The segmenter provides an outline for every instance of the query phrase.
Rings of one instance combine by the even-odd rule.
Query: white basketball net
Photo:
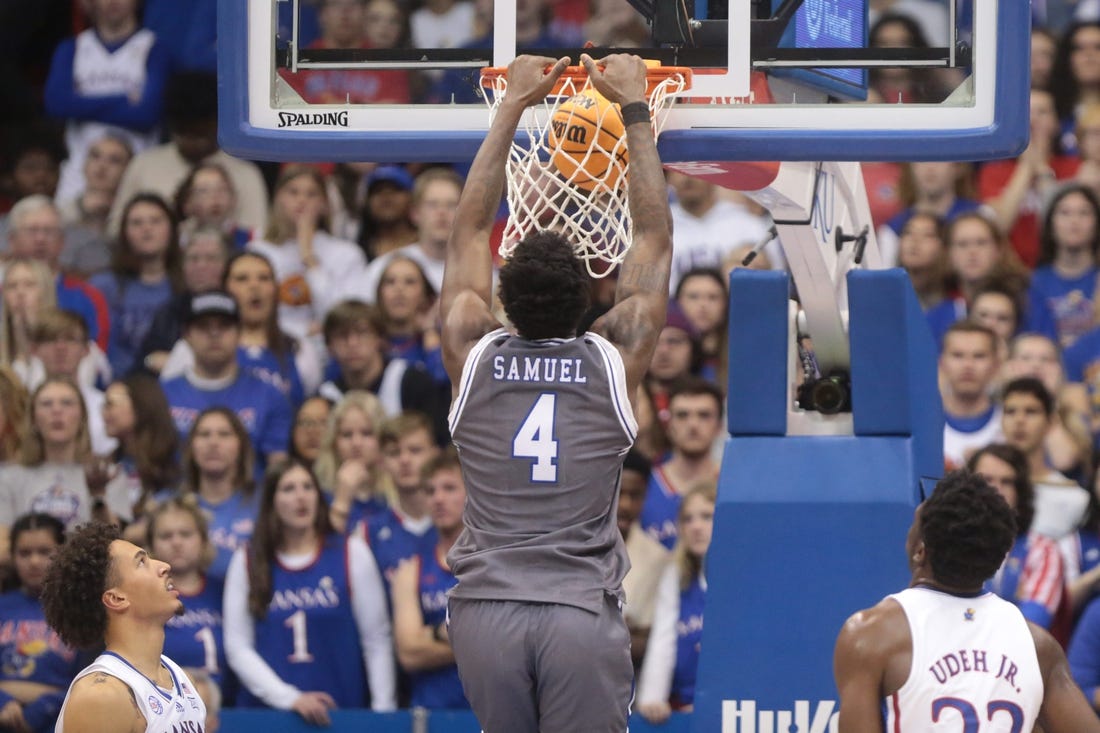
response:
[[[563,87],[524,113],[521,129],[527,133],[527,140],[518,139],[513,142],[506,168],[509,216],[499,249],[500,256],[507,258],[521,239],[534,232],[550,230],[559,232],[569,240],[593,277],[608,275],[623,259],[632,242],[632,223],[628,212],[627,193],[629,162],[620,159],[626,147],[625,136],[616,140],[611,151],[595,144],[568,179],[559,173],[551,158],[558,150],[548,133],[553,114],[563,102],[591,87],[589,79],[562,76]],[[673,96],[686,88],[687,82],[681,74],[675,73],[657,83],[648,98],[655,141],[662,128]],[[506,92],[507,80],[504,74],[481,77],[492,119]],[[591,191],[574,184],[574,179],[589,181],[583,169],[590,156],[608,156],[611,162],[603,176],[586,184]]]

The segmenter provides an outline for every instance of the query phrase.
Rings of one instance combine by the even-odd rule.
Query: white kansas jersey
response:
[[[166,690],[157,685],[120,656],[112,652],[104,652],[74,678],[73,683],[85,676],[100,672],[118,678],[130,687],[135,703],[146,721],[146,733],[205,733],[206,707],[187,676],[178,665],[162,655],[161,662],[170,672],[173,681],[172,690]],[[65,710],[63,706],[55,727],[55,733],[63,733]]]
[[[918,586],[890,596],[904,608],[912,636],[912,663],[906,683],[884,702],[886,710],[886,730],[892,733],[980,731],[984,733],[1013,733],[1032,730],[1043,699],[1044,687],[1032,634],[1017,607],[988,592],[975,597],[962,597]]]

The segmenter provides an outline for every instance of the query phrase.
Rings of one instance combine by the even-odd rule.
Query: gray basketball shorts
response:
[[[629,632],[623,618],[618,599],[608,595],[599,614],[568,605],[509,601],[451,599],[449,607],[449,634],[464,692],[485,733],[621,733],[626,732],[633,682]]]

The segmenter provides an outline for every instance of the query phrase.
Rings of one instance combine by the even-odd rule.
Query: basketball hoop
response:
[[[615,138],[610,148],[594,144],[578,158],[577,153],[562,150],[567,136],[554,134],[551,125],[554,115],[565,102],[593,89],[583,66],[569,66],[544,101],[525,112],[522,125],[526,140],[520,136],[513,142],[506,167],[509,215],[498,253],[506,259],[521,239],[536,231],[552,230],[560,233],[571,241],[592,277],[602,277],[610,273],[624,258],[632,239],[632,223],[629,216],[627,194],[629,162],[625,136]],[[647,91],[654,140],[661,133],[673,96],[690,87],[692,70],[684,67],[664,67],[652,65],[647,69]],[[492,118],[507,91],[506,67],[490,67],[482,70],[481,81]],[[565,175],[553,161],[567,155],[576,161]]]

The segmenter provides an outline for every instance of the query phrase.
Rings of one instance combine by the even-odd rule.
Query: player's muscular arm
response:
[[[469,344],[495,326],[490,311],[491,303],[492,267],[489,238],[506,182],[505,167],[511,144],[524,110],[547,95],[569,62],[568,58],[556,59],[523,55],[516,58],[507,69],[507,93],[498,108],[488,133],[473,162],[457,208],[454,226],[446,248],[445,269],[440,298],[440,314],[444,327],[442,338],[444,364],[453,383],[457,383]]]
[[[1035,644],[1038,660],[1044,683],[1044,698],[1038,717],[1038,723],[1044,733],[1100,733],[1100,721],[1071,676],[1067,660],[1061,647],[1047,631],[1029,622]]]
[[[129,687],[115,677],[101,673],[95,673],[81,679],[73,686],[64,709],[64,733],[144,733],[147,727],[146,720],[139,710]]]
[[[627,145],[630,156],[628,203],[633,229],[633,242],[621,266],[617,285],[615,306],[596,324],[595,329],[609,338],[622,352],[627,373],[627,383],[632,393],[648,367],[658,336],[666,318],[672,247],[671,216],[667,201],[667,190],[650,123],[639,120],[626,125]],[[645,63],[638,56],[617,54],[597,62],[585,54],[581,57],[594,87],[609,100],[623,107],[638,103],[646,103]]]
[[[891,600],[884,600],[873,608],[858,612],[846,621],[838,636],[834,654],[834,675],[840,699],[839,729],[840,733],[879,733],[883,730],[882,699],[898,690],[905,681],[911,661],[911,641],[903,611],[897,603]]]

